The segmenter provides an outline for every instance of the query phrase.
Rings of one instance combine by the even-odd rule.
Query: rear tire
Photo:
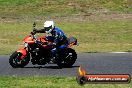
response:
[[[75,62],[77,58],[77,54],[76,54],[75,50],[74,50],[70,48],[66,48],[68,49],[61,50],[58,55],[57,64],[58,66],[62,68],[63,67],[72,67],[72,66]]]
[[[18,64],[20,61],[20,59],[19,59],[21,55],[21,53],[20,52],[16,52],[16,51],[10,56],[9,61],[10,65],[14,68],[21,68],[25,66],[29,63],[30,59],[30,55],[28,53],[26,57],[25,56],[23,60],[21,60],[21,62],[22,63]]]

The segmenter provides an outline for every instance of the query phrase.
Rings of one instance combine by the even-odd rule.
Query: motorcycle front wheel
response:
[[[14,68],[21,68],[25,66],[29,63],[30,59],[30,55],[28,55],[30,54],[26,55],[26,58],[25,56],[23,60],[20,60],[21,53],[20,52],[16,52],[16,51],[10,56],[9,61],[10,65]]]

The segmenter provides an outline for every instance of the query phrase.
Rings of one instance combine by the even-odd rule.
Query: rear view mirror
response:
[[[34,22],[33,25],[33,27],[36,27],[36,22]]]

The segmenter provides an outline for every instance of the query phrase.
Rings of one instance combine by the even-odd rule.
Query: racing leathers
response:
[[[56,55],[58,50],[66,48],[68,44],[67,38],[65,34],[63,33],[65,32],[61,32],[63,31],[58,28],[56,27],[55,26],[51,32],[51,36],[47,35],[46,36],[47,41],[48,39],[53,40],[53,46],[54,46],[52,50],[51,51],[54,57]],[[40,29],[42,30],[36,30],[37,33],[45,33],[45,29]]]

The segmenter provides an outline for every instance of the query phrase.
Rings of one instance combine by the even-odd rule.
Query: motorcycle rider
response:
[[[49,40],[47,39],[52,39],[53,41],[52,45],[54,46],[52,50],[51,51],[54,57],[56,56],[57,52],[59,49],[63,49],[67,47],[68,43],[67,38],[63,31],[58,28],[54,26],[54,22],[52,21],[47,21],[45,22],[44,23],[44,29],[40,29],[40,30],[35,29],[34,32],[39,33],[46,33],[46,39]],[[48,35],[52,34],[51,35],[51,36]]]

